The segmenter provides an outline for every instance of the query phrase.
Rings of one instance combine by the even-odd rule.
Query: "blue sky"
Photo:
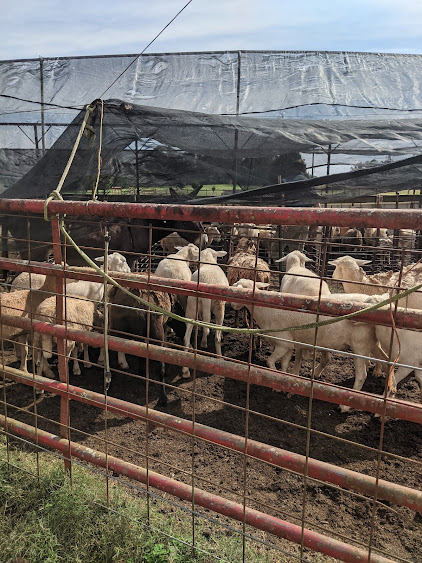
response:
[[[255,49],[266,50],[339,50],[422,54],[422,3],[417,0],[318,0],[211,0],[194,0],[189,6],[152,46],[147,52]],[[0,59],[109,54],[138,54],[188,0],[127,0],[121,3],[115,0],[83,2],[79,0],[65,2],[61,0],[4,0],[0,25]]]

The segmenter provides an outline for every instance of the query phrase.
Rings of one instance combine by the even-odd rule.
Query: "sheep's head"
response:
[[[251,238],[243,237],[239,240],[239,241],[236,248],[236,253],[239,252],[244,252],[250,254],[256,254],[256,246],[254,242]]]
[[[126,258],[121,254],[117,252],[112,252],[114,253],[108,255],[108,270],[113,271],[127,273],[131,273],[130,267],[127,263]],[[104,264],[104,255],[99,257],[95,258],[95,261],[101,264]]]
[[[271,284],[257,281],[255,282],[252,280],[243,278],[238,281],[231,286],[246,289],[253,290],[255,286],[255,291],[258,290],[267,289]],[[233,303],[232,301],[231,306],[234,310],[240,310],[244,305],[240,303]]]
[[[174,247],[178,251],[177,254],[178,255],[185,260],[190,261],[197,261],[199,258],[199,249],[195,244],[191,243],[183,247],[179,246]]]
[[[302,253],[298,250],[294,250],[285,256],[275,261],[278,262],[282,262],[286,263],[286,272],[288,272],[291,268],[296,267],[304,267],[306,262],[313,262],[313,260]]]
[[[355,280],[356,276],[361,276],[360,267],[371,263],[371,260],[366,260],[356,259],[350,256],[343,256],[334,260],[328,261],[328,264],[335,266],[335,269],[332,275],[333,279],[342,280]]]

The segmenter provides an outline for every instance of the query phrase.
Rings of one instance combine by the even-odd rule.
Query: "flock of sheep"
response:
[[[281,280],[280,292],[308,296],[319,296],[324,300],[371,303],[381,301],[401,288],[413,287],[422,282],[422,263],[406,265],[401,273],[392,271],[369,275],[361,267],[369,262],[345,255],[328,262],[334,267],[333,278],[343,284],[344,293],[332,293],[327,282],[305,266],[311,260],[302,252],[304,237],[298,231],[285,233],[285,239],[298,242],[302,245],[291,251],[279,258],[280,245],[273,228],[260,228],[254,225],[239,225],[231,229],[231,239],[237,246],[225,265],[217,263],[231,250],[215,250],[210,244],[220,243],[223,229],[214,224],[207,227],[208,247],[202,250],[192,243],[188,244],[175,233],[163,238],[161,245],[166,255],[158,264],[155,273],[159,277],[217,285],[223,287],[233,286],[260,292],[270,289],[272,272],[268,262],[285,262],[286,272]],[[320,362],[314,372],[318,378],[330,361],[332,351],[352,350],[355,370],[354,389],[360,390],[365,382],[370,359],[381,360],[376,369],[387,371],[390,356],[401,364],[395,375],[396,384],[413,371],[422,390],[422,337],[420,332],[398,329],[395,333],[390,354],[391,328],[349,320],[342,320],[337,323],[319,327],[316,344],[321,351]],[[224,325],[226,303],[220,300],[194,296],[185,297],[149,290],[131,290],[134,294],[161,307],[163,314],[151,313],[134,298],[115,286],[109,289],[109,329],[114,332],[150,338],[154,343],[165,345],[169,329],[174,327],[164,312],[173,312],[190,319],[199,318],[208,323],[213,315],[216,326]],[[273,370],[280,361],[282,370],[299,375],[303,358],[315,345],[315,328],[292,331],[282,329],[315,322],[315,316],[310,313],[261,307],[251,303],[246,305],[251,318],[263,330],[281,329],[264,337],[273,349],[266,363]],[[15,315],[51,323],[56,323],[56,298],[48,295],[55,291],[55,279],[37,274],[22,273],[13,280],[10,292],[0,293],[2,314]],[[68,327],[83,330],[101,330],[102,316],[97,307],[104,297],[104,284],[79,280],[66,279],[65,313]],[[376,245],[385,250],[392,241],[383,229],[362,233],[355,228],[344,232],[334,231],[333,237],[353,249],[360,241],[376,237]],[[38,374],[55,377],[48,362],[53,352],[53,337],[35,332],[34,347]],[[20,357],[20,369],[27,370],[28,336],[18,328],[2,325],[2,340],[15,340],[16,355]],[[109,256],[108,271],[130,273],[130,269],[124,256],[116,252]],[[400,307],[422,309],[422,292],[416,292],[398,303]],[[73,373],[79,376],[78,347],[75,342],[67,341],[66,355],[73,360]],[[190,349],[193,324],[183,324],[183,346]],[[215,352],[222,357],[222,331],[215,329]],[[201,348],[208,348],[209,328],[203,326]],[[118,365],[125,370],[129,368],[125,355],[118,353]],[[402,242],[414,244],[413,232],[403,232]],[[88,350],[84,345],[84,366],[91,367]],[[161,385],[160,404],[166,404],[165,385]],[[318,243],[322,231],[317,228],[312,236]],[[189,368],[182,367],[182,377],[190,377]],[[161,363],[160,380],[164,381],[165,365]],[[258,249],[264,249],[266,261],[258,255]],[[294,351],[295,357],[293,368],[288,368]],[[238,310],[243,306],[232,302],[233,309]],[[102,350],[98,362],[104,362]],[[350,407],[342,406],[341,411],[347,411]]]

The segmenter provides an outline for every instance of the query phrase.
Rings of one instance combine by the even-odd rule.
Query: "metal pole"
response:
[[[241,51],[238,51],[238,69],[237,76],[236,99],[236,116],[240,115],[239,114],[240,108],[240,91],[241,69]],[[238,130],[236,127],[235,131],[234,144],[234,168],[235,176],[233,180],[233,193],[236,191],[238,166],[237,160],[238,140]]]
[[[42,152],[43,156],[45,153],[45,110],[44,101],[45,103],[44,96],[44,68],[43,59],[44,58],[40,57],[40,87],[41,109],[41,132]]]
[[[139,157],[138,150],[139,152],[138,143],[138,139],[136,139],[135,142],[135,152],[136,172],[136,201],[138,202],[140,199],[140,192],[139,173]]]

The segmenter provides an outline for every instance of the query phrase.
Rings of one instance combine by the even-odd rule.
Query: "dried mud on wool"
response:
[[[285,470],[248,458],[246,465],[242,454],[196,439],[108,412],[107,423],[108,453],[144,467],[146,447],[149,455],[148,468],[191,485],[193,469],[196,486],[238,502],[243,503],[244,475],[246,471],[246,502],[248,506],[300,525],[303,497],[303,478]],[[341,415],[336,405],[313,400],[311,429],[321,432],[310,436],[310,457],[376,477],[377,453],[369,448],[379,448],[381,422],[369,413],[356,411]],[[249,403],[248,434],[250,438],[305,456],[306,446],[309,398],[273,392],[269,389],[251,386]],[[368,545],[373,503],[325,484],[308,481],[306,488],[306,527],[339,539],[348,537]],[[199,423],[244,436],[247,384],[198,371],[195,381],[195,420]],[[422,525],[412,510],[381,501],[376,510],[374,527],[373,546],[386,550],[390,557],[417,563],[421,561]],[[105,426],[105,412],[72,400],[70,408],[72,439],[104,452]],[[388,418],[385,425],[383,451],[422,462],[422,430],[417,424]],[[162,410],[176,416],[191,420],[193,410],[192,391],[194,381],[181,379],[179,367],[167,365],[167,382],[175,387],[168,391],[168,406]],[[380,463],[380,478],[417,489],[422,487],[421,467],[402,459],[383,456]],[[7,402],[27,410],[20,412],[8,405],[8,415],[33,425],[32,389],[23,385],[7,383]],[[145,382],[122,374],[114,374],[110,394],[121,399],[145,405]],[[353,365],[352,360],[336,356],[323,375],[324,380],[349,387],[353,386]],[[223,353],[232,358],[248,362],[249,340],[248,336],[225,334],[223,344]],[[103,393],[103,369],[83,370],[81,376],[70,376],[70,383]],[[60,398],[46,393],[37,403],[38,414],[49,419],[59,420]],[[299,547],[290,542],[246,527],[248,532],[291,553],[298,553]],[[417,384],[411,377],[400,386],[396,397],[419,403],[420,393]],[[383,393],[384,379],[373,375],[371,369],[363,390],[378,394]],[[241,524],[198,508],[200,512],[241,531]],[[129,356],[131,373],[144,373],[145,362]],[[59,434],[58,424],[38,418],[38,427]],[[253,361],[264,366],[268,349],[265,342]],[[159,390],[157,385],[151,384],[149,394],[151,408],[155,408]],[[306,556],[308,560],[322,561],[308,550]],[[310,375],[310,361],[305,363],[303,375]],[[233,312],[229,308],[226,321],[233,323]],[[112,366],[117,366],[116,358],[111,354]],[[97,351],[91,350],[92,359],[96,359]],[[10,353],[10,365],[17,365]],[[334,436],[357,444],[335,440]],[[165,495],[171,501],[178,499]]]

